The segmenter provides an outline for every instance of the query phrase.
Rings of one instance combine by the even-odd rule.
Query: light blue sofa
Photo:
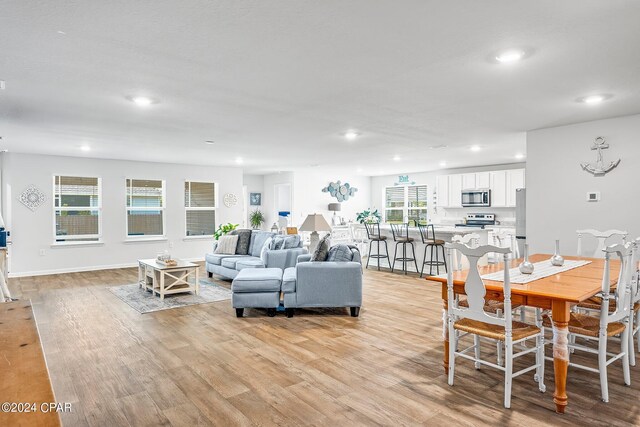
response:
[[[214,242],[212,253],[205,254],[205,267],[210,278],[214,274],[230,279],[234,279],[241,270],[247,268],[279,268],[283,270],[289,267],[295,266],[298,256],[308,253],[307,249],[303,247],[302,240],[297,248],[274,250],[267,250],[261,259],[261,252],[265,242],[268,238],[276,236],[276,233],[254,230],[251,235],[248,255],[239,255],[215,254],[214,252],[218,242]]]
[[[355,247],[352,251],[353,259],[347,262],[311,262],[311,255],[307,254],[299,256],[295,267],[286,268],[283,273],[281,290],[284,297],[284,305],[287,317],[293,317],[294,308],[309,307],[350,307],[351,316],[358,317],[362,301],[362,271],[361,258],[358,251]]]

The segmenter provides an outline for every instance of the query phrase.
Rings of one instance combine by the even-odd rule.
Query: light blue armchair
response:
[[[287,317],[292,317],[294,313],[294,308],[309,307],[350,307],[351,316],[358,317],[362,301],[362,267],[359,251],[355,248],[351,248],[352,261],[341,261],[310,262],[311,255],[307,254],[298,256],[296,266],[284,270],[281,289],[284,296],[284,305]]]

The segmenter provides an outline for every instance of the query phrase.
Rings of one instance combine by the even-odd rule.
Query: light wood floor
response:
[[[456,370],[456,386],[448,387],[442,366],[440,286],[409,276],[366,270],[363,307],[360,318],[350,318],[345,310],[300,311],[290,320],[281,313],[271,319],[261,310],[248,310],[244,319],[237,319],[228,301],[140,315],[108,291],[105,287],[136,282],[135,269],[116,270],[13,279],[9,283],[14,296],[32,299],[57,401],[73,403],[73,413],[61,415],[64,426],[174,425],[358,425],[631,425],[640,423],[640,365],[632,370],[632,388],[622,386],[620,363],[610,365],[610,404],[601,403],[598,375],[571,369],[568,384],[570,403],[566,416],[554,414],[552,365],[548,361],[546,375],[547,392],[541,395],[529,374],[515,379],[511,411],[502,408],[503,376],[489,367],[476,372],[471,363],[462,360]],[[581,361],[594,364],[595,359],[590,356]],[[487,343],[487,354],[494,348]]]

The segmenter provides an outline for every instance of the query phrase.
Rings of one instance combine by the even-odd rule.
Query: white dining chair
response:
[[[640,236],[632,242],[632,254],[630,267],[632,272],[631,283],[631,300],[630,305],[631,315],[629,321],[629,356],[631,367],[636,365],[635,349],[636,349],[635,339],[637,336],[637,342],[638,352],[640,352],[640,266]]]
[[[587,340],[598,340],[598,349],[577,343],[575,339],[569,339],[568,346],[570,350],[587,352],[598,355],[598,369],[576,363],[570,361],[569,366],[600,374],[601,392],[601,397],[604,402],[609,402],[607,371],[608,365],[617,360],[622,359],[624,384],[630,385],[629,336],[630,331],[629,322],[631,314],[630,302],[631,298],[631,279],[633,272],[631,261],[632,252],[631,243],[611,245],[604,249],[605,261],[603,274],[601,296],[602,300],[601,309],[598,316],[578,313],[571,313],[568,327],[569,338],[577,337]],[[617,255],[620,259],[620,271],[616,288],[613,294],[611,293],[610,266],[610,259],[612,255]],[[617,335],[621,336],[619,353],[613,353],[607,352],[608,339]],[[546,313],[543,318],[543,326],[551,327],[553,319]],[[609,305],[615,302],[615,309],[612,313],[609,309]]]
[[[520,258],[519,247],[518,248],[515,232],[508,229],[500,229],[497,231],[494,230],[491,234],[492,236],[492,244],[499,247],[506,247],[510,248],[513,258]],[[500,263],[500,257],[495,254],[489,254],[489,263]]]
[[[470,248],[460,243],[446,243],[449,262],[452,263],[452,250],[460,251],[468,260],[470,267],[464,288],[467,296],[468,308],[462,308],[458,306],[453,287],[453,272],[450,268],[447,275],[448,303],[448,325],[449,339],[453,341],[449,343],[449,360],[448,383],[451,387],[454,383],[456,357],[460,357],[473,361],[477,370],[482,364],[504,371],[505,376],[504,403],[505,408],[510,408],[512,382],[515,377],[536,369],[535,379],[541,392],[545,392],[544,377],[544,328],[512,320],[511,305],[511,293],[509,273],[509,259],[510,249],[491,246],[483,246],[476,248]],[[504,270],[504,307],[503,318],[485,311],[485,300],[486,290],[478,269],[478,259],[490,252],[503,254]],[[505,361],[504,367],[481,359],[480,345],[482,338],[504,343]],[[513,373],[513,359],[535,352],[535,364]],[[459,339],[467,335],[473,335],[475,344],[463,350],[458,351]],[[537,345],[514,354],[514,345],[534,338]],[[475,352],[473,356],[466,354],[472,350]]]
[[[469,233],[471,234],[459,235],[454,235],[451,240],[455,243],[460,243],[465,245],[471,248],[476,248],[479,246],[479,242],[480,236],[476,233]],[[462,271],[462,254],[454,249],[453,254],[456,264],[451,266],[457,270],[455,271]]]
[[[577,252],[578,256],[588,256],[600,258],[604,256],[603,250],[607,244],[607,240],[614,237],[621,237],[622,244],[626,243],[628,232],[614,229],[605,231],[600,231],[592,229],[582,229],[576,231],[578,240],[577,245]],[[588,236],[596,239],[596,247],[594,253],[585,253],[584,243],[583,240],[585,236]]]

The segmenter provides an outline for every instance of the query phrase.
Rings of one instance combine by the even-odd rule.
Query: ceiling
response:
[[[635,49],[640,42],[640,2],[632,0],[491,0],[430,1],[426,0],[283,0],[183,1],[177,0],[85,1],[4,0],[0,17],[0,76],[7,88],[0,92],[0,147],[19,152],[195,164],[237,166],[238,156],[248,174],[316,167],[344,167],[367,176],[439,169],[443,160],[451,167],[508,163],[526,150],[524,131],[640,112],[640,57]],[[530,57],[516,64],[496,64],[495,51],[513,47],[526,48]],[[578,103],[575,99],[595,92],[615,95],[596,107]],[[126,98],[141,94],[160,101],[143,109]],[[352,128],[362,134],[354,141],[346,141],[342,134]],[[480,145],[480,152],[470,152],[471,145]]]

